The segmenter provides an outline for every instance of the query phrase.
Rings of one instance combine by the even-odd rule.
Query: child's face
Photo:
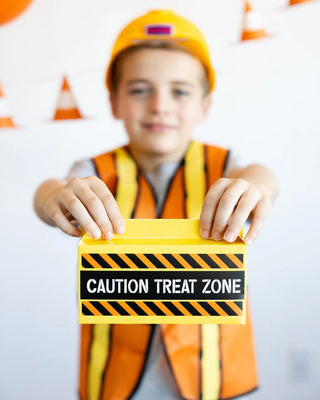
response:
[[[179,50],[151,49],[142,49],[128,55],[122,62],[121,69],[121,77],[117,93],[111,94],[111,101],[113,113],[116,118],[122,119],[129,137],[130,147],[139,163],[139,157],[153,156],[163,162],[180,160],[187,148],[196,124],[202,121],[206,114],[210,103],[210,97],[204,95],[204,70],[200,62],[192,56]]]

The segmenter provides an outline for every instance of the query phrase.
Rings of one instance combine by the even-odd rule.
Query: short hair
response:
[[[112,90],[113,92],[117,93],[121,79],[122,68],[121,68],[123,60],[129,55],[138,51],[145,49],[162,49],[170,51],[177,50],[188,54],[193,55],[188,49],[176,43],[162,40],[155,40],[153,41],[148,41],[142,42],[137,45],[129,47],[120,52],[114,59],[110,68],[110,79]],[[209,94],[210,90],[210,86],[206,71],[203,65],[203,81],[204,95]]]

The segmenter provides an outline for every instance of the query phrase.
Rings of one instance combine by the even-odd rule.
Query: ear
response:
[[[111,107],[112,114],[115,119],[120,119],[118,105],[118,98],[116,93],[115,92],[111,92],[109,96],[109,99]]]
[[[210,107],[212,103],[212,93],[208,94],[203,98],[201,107],[202,109],[201,115],[199,119],[199,122],[201,122],[207,117]]]

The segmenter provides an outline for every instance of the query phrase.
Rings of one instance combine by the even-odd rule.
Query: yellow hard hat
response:
[[[186,19],[169,10],[154,10],[134,20],[125,27],[120,33],[115,42],[106,74],[106,85],[110,92],[112,90],[111,79],[111,66],[116,56],[122,51],[126,49],[151,40],[162,41],[171,40],[189,50],[191,54],[200,60],[206,71],[210,89],[212,91],[215,84],[215,74],[210,60],[209,49],[205,39],[203,35],[195,25]]]

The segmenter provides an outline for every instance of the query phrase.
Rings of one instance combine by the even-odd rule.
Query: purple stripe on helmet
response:
[[[154,24],[145,26],[145,31],[146,35],[155,35],[172,36],[173,34],[173,25],[165,24],[157,24],[159,25]]]

